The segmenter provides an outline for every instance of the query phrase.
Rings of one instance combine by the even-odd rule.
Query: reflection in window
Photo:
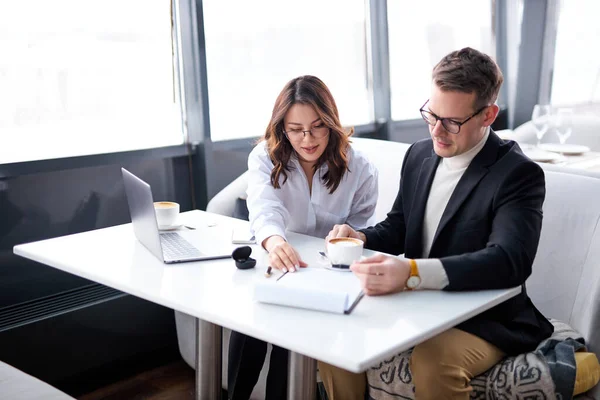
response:
[[[70,0],[29,0],[0,2],[0,47],[4,51],[0,63],[0,163],[4,163],[109,152],[183,143],[180,108],[175,99],[171,21],[171,5],[169,1],[119,0],[90,1]]]
[[[211,132],[212,141],[259,136],[264,134],[276,97],[287,82],[297,76],[309,74],[317,76],[329,87],[338,105],[341,121],[344,125],[356,125],[372,122],[372,114],[367,85],[365,27],[365,4],[363,0],[307,0],[300,2],[273,0],[204,0],[203,4]]]
[[[469,46],[495,57],[495,49],[492,31],[492,1],[476,0],[465,0],[460,2],[461,6],[457,7],[456,3],[444,0],[416,1],[400,1],[392,0],[387,3],[388,13],[392,120],[399,120],[419,118],[419,106],[430,96],[431,70],[443,56],[452,51]]]
[[[600,104],[600,54],[597,43],[600,36],[600,25],[597,21],[597,17],[600,7],[597,0],[569,0],[562,1],[560,6],[556,42],[551,99],[552,103],[558,105],[569,105],[594,102]]]

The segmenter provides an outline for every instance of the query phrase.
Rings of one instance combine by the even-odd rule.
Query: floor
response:
[[[195,389],[195,377],[194,370],[187,365],[182,359],[180,361],[147,371],[119,382],[115,383],[79,397],[78,400],[175,400],[193,400]],[[327,400],[327,396],[321,383],[317,384],[317,394],[316,398],[322,400]],[[221,398],[226,399],[228,394],[224,390]]]
[[[116,383],[79,397],[80,400],[120,400],[124,399],[133,400],[192,400],[194,397],[194,371],[183,360],[142,373],[130,378]]]

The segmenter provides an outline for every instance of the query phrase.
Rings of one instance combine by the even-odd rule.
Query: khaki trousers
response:
[[[488,342],[476,336],[461,330],[453,328],[416,346],[413,351],[410,364],[415,391],[416,400],[438,400],[442,399],[463,400],[468,400],[471,391],[470,380],[474,377],[484,372],[500,361],[505,355],[501,350]],[[364,400],[366,388],[366,373],[356,374],[327,364],[318,362],[320,375],[330,400]]]

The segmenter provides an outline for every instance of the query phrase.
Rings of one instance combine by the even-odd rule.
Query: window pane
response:
[[[365,5],[363,0],[307,0],[300,2],[291,2],[278,0],[204,0],[203,6],[204,15],[211,132],[213,141],[264,135],[276,97],[287,82],[300,75],[315,75],[324,81],[331,91],[337,103],[343,125],[356,125],[372,122],[372,114],[367,86],[365,35]]]
[[[32,0],[27,2],[9,1],[0,3],[0,43],[4,56],[0,58],[0,163],[12,162],[119,151],[183,143],[180,109],[175,99],[170,1],[118,0],[89,1],[73,0]]]
[[[570,0],[561,2],[557,32],[551,100],[553,104],[567,105],[590,102],[600,102],[600,52],[597,51],[600,34],[600,25],[597,21],[598,0]]]
[[[419,118],[419,107],[429,98],[432,69],[442,57],[452,51],[468,46],[481,51],[491,56],[495,55],[492,31],[492,2],[481,0],[464,0],[460,2],[461,6],[457,7],[457,3],[445,0],[415,1],[406,1],[390,0],[388,4],[388,16],[390,59],[391,101],[392,119],[397,120]]]

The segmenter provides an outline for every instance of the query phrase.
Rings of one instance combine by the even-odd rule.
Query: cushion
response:
[[[73,400],[73,398],[44,382],[13,367],[12,366],[0,361],[0,398],[14,400]]]
[[[552,337],[542,342],[536,351],[519,355],[514,357],[507,357],[484,373],[471,380],[472,392],[470,398],[475,399],[521,398],[536,399],[555,399],[557,396],[551,371],[544,353],[540,351],[552,341],[557,341],[562,344],[574,343],[574,339],[580,341],[580,335],[567,325],[557,320],[551,320],[556,329]],[[368,389],[369,400],[414,399],[414,387],[409,363],[412,352],[412,348],[383,362],[367,371]],[[571,381],[574,385],[573,395],[583,393],[596,385],[600,378],[600,367],[595,353],[581,352],[576,352],[574,360],[576,364],[576,375]]]
[[[600,380],[600,365],[597,357],[594,353],[586,352],[575,352],[575,358],[577,367],[576,378],[573,395],[577,395],[586,392],[595,386]]]
[[[247,207],[247,203],[246,199],[239,197],[238,197],[235,202],[234,210],[232,216],[232,217],[248,221],[249,219],[249,211]]]

